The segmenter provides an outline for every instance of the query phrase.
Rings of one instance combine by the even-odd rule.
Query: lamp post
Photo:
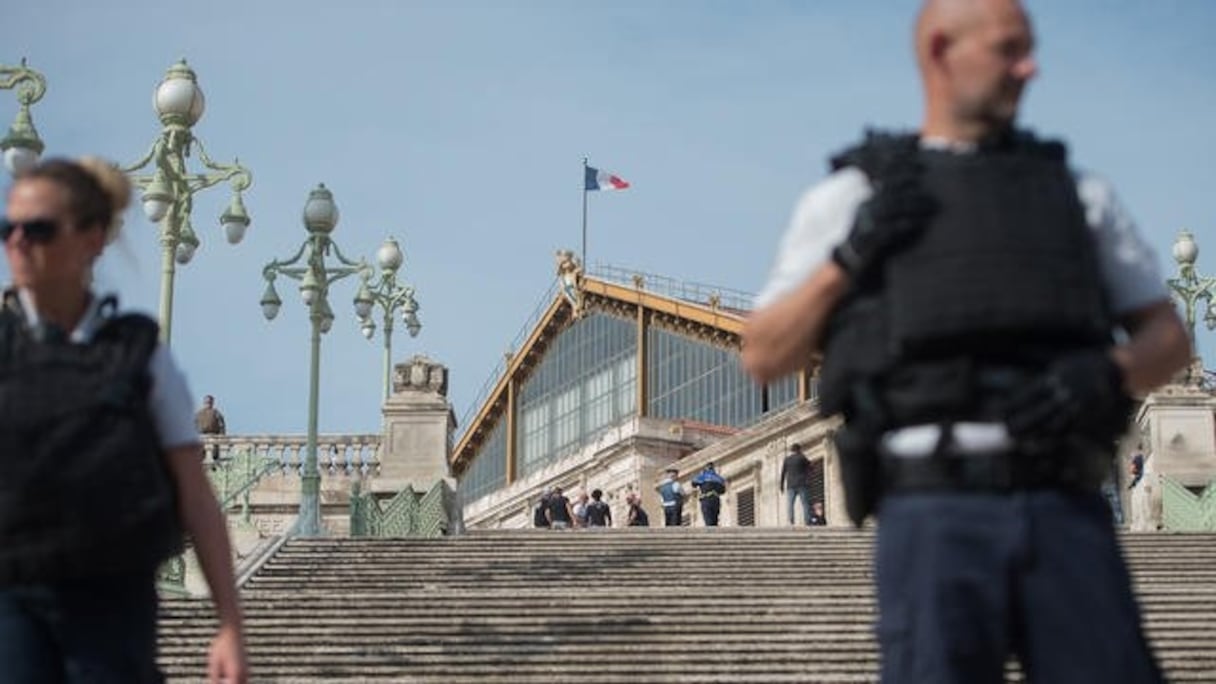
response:
[[[331,330],[334,315],[328,301],[328,289],[334,282],[356,273],[364,273],[371,268],[364,260],[355,261],[345,257],[330,237],[340,217],[331,192],[321,183],[310,193],[303,211],[303,220],[308,236],[294,255],[288,259],[271,261],[262,269],[267,285],[260,303],[265,317],[270,321],[277,316],[282,302],[274,286],[275,279],[282,275],[300,282],[299,290],[304,303],[308,306],[311,326],[310,375],[306,453],[301,480],[301,500],[296,533],[301,536],[317,536],[321,535],[319,494],[320,484],[317,453],[317,434],[321,335]],[[332,254],[338,260],[336,265],[326,265],[326,257]],[[369,311],[357,311],[362,318]]]
[[[1166,280],[1168,285],[1183,306],[1185,320],[1192,347],[1196,350],[1195,328],[1197,311],[1202,302],[1206,304],[1205,324],[1209,330],[1216,329],[1216,277],[1202,276],[1196,272],[1195,267],[1199,250],[1191,233],[1185,230],[1180,232],[1172,247],[1172,254],[1179,267],[1178,277]]]
[[[400,308],[403,323],[411,337],[416,337],[422,326],[418,317],[419,306],[414,297],[414,288],[398,281],[396,276],[404,261],[404,255],[395,239],[389,236],[377,251],[376,256],[381,272],[376,282],[371,284],[372,272],[362,273],[362,281],[354,302],[358,314],[363,335],[370,340],[375,334],[376,324],[372,316],[374,306],[379,306],[383,313],[384,360],[383,389],[384,400],[389,397],[391,386],[393,315]]]
[[[28,67],[24,58],[18,67],[0,65],[0,89],[15,89],[20,108],[14,121],[4,138],[0,139],[0,148],[3,152],[4,164],[13,176],[35,165],[45,147],[35,128],[30,113],[30,106],[39,101],[46,92],[46,79],[42,74]]]
[[[219,221],[228,242],[234,245],[242,240],[250,222],[241,194],[251,186],[252,174],[235,159],[232,165],[214,162],[192,130],[204,112],[204,95],[198,85],[195,72],[183,60],[171,66],[154,92],[153,105],[163,127],[146,156],[124,169],[142,192],[141,200],[145,214],[150,221],[159,224],[162,253],[162,271],[159,313],[163,343],[170,343],[176,263],[184,265],[190,262],[200,242],[192,227],[191,216],[194,194],[228,180],[233,193],[229,206],[220,216]],[[186,167],[186,159],[190,155],[195,148],[205,170],[191,173]],[[136,173],[146,167],[149,173]]]

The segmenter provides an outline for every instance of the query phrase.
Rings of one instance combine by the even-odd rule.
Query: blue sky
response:
[[[396,327],[394,358],[423,352],[449,365],[456,415],[462,414],[552,280],[554,250],[579,247],[582,158],[628,179],[632,189],[590,196],[590,260],[753,292],[760,289],[798,192],[824,175],[824,160],[870,125],[913,126],[922,108],[910,55],[909,27],[918,3],[908,0],[586,2],[225,1],[208,2],[43,0],[6,6],[0,30],[0,62],[14,64],[23,56],[48,77],[49,92],[33,113],[50,155],[96,153],[128,164],[142,156],[158,131],[150,96],[168,66],[184,56],[197,71],[208,108],[195,130],[215,159],[240,158],[255,174],[246,202],[254,222],[242,245],[225,244],[216,219],[229,199],[221,187],[196,198],[194,223],[204,245],[177,277],[173,348],[196,394],[215,393],[234,433],[304,433],[307,403],[308,333],[304,306],[285,281],[280,318],[268,324],[259,312],[262,264],[293,253],[305,235],[299,217],[309,190],[321,181],[332,189],[343,214],[334,236],[345,253],[370,257],[386,235],[396,235],[406,253],[405,279],[417,288],[424,330],[413,340]],[[1201,242],[1200,272],[1216,274],[1216,71],[1216,3],[1199,0],[1029,2],[1039,32],[1042,73],[1027,94],[1023,122],[1068,141],[1077,164],[1110,178],[1171,273],[1169,248],[1178,229],[1190,228]],[[354,284],[340,283],[330,294],[338,318],[323,343],[321,431],[379,431],[381,346],[360,336],[350,305]],[[104,260],[98,279],[135,309],[155,310],[160,265],[155,229],[133,208],[123,239]],[[11,93],[0,93],[0,123],[7,125],[17,108]],[[1209,366],[1216,365],[1216,333],[1198,334]]]

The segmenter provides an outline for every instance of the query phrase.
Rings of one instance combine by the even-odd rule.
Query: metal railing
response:
[[[733,289],[690,281],[685,281],[665,276],[610,265],[596,264],[587,271],[591,277],[632,287],[640,281],[644,290],[659,295],[703,305],[712,305],[715,301],[720,308],[742,312],[751,311],[755,294]]]
[[[395,538],[433,538],[443,536],[449,532],[450,524],[448,505],[452,494],[443,480],[438,480],[425,495],[420,495],[408,486],[383,504],[374,493],[360,493],[358,486],[352,489],[350,529],[352,537]]]

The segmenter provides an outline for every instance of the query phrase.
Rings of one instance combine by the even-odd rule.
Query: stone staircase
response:
[[[587,531],[482,531],[440,540],[294,540],[288,543],[242,588],[254,682],[263,682],[645,682],[871,682],[877,680],[877,656],[872,635],[874,613],[870,557],[873,535],[854,531],[746,528],[686,529],[636,528]],[[1216,681],[1216,535],[1128,534],[1124,538],[1150,636],[1171,681]],[[206,647],[215,623],[207,601],[168,598],[162,605],[161,665],[171,682],[203,681]]]

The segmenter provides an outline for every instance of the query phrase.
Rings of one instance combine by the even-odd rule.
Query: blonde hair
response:
[[[118,236],[123,225],[122,215],[131,203],[132,185],[127,175],[115,164],[99,157],[86,156],[78,159],[76,163],[91,176],[108,198],[110,203],[110,220],[104,225],[107,244],[112,243]]]

